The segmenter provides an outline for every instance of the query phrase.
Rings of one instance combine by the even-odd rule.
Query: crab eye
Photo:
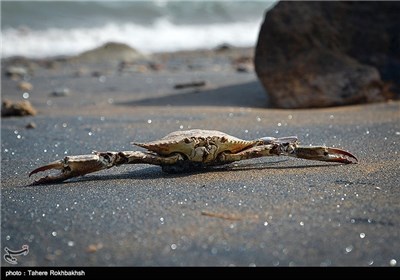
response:
[[[107,153],[105,154],[103,154],[103,158],[107,161],[110,162],[111,160],[111,158],[109,154]]]

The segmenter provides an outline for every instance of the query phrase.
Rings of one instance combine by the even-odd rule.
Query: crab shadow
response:
[[[282,162],[289,161],[287,160],[281,160],[281,161],[262,163],[248,163],[248,164],[217,166],[204,168],[182,173],[169,173],[163,172],[161,168],[157,166],[152,166],[138,169],[127,172],[108,174],[88,175],[60,183],[63,184],[70,184],[82,182],[102,181],[123,180],[151,180],[165,178],[182,178],[197,174],[208,173],[220,173],[251,170],[280,170],[303,169],[328,168],[333,168],[332,164],[328,164],[324,163],[318,164],[292,165],[276,165]],[[334,164],[338,166],[343,164]]]

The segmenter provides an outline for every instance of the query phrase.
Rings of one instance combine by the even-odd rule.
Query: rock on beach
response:
[[[385,101],[394,96],[393,92],[400,92],[400,53],[399,49],[400,41],[400,23],[397,18],[400,13],[400,2],[287,2],[283,1],[267,12],[259,34],[254,60],[256,73],[275,106],[282,108],[305,108],[334,106]]]
[[[5,100],[2,102],[1,115],[2,117],[21,116],[26,116],[31,115],[33,116],[37,114],[36,110],[29,101],[25,100],[17,102],[14,102],[9,100]]]
[[[133,48],[125,44],[112,42],[109,42],[99,47],[82,53],[69,59],[70,62],[84,64],[117,64],[121,62],[121,61],[130,62],[136,61],[142,59],[146,59],[146,56],[142,54]]]

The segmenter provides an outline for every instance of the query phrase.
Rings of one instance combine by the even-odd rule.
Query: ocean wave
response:
[[[2,30],[2,57],[18,56],[17,55],[35,58],[41,58],[55,56],[74,55],[99,46],[107,42],[117,42],[127,44],[141,52],[148,53],[208,48],[212,48],[223,43],[227,43],[236,46],[255,46],[261,24],[261,19],[251,21],[207,24],[177,25],[166,18],[158,18],[152,25],[142,25],[134,23],[121,23],[111,22],[95,27],[73,27],[68,29],[60,28],[49,28],[42,30],[35,30],[27,27],[17,28],[6,28]]]

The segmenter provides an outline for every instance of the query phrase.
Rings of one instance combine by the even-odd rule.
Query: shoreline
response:
[[[105,64],[112,64],[124,62],[124,55],[115,56],[110,58],[106,57],[113,54],[116,52],[128,52],[137,56],[128,58],[126,62],[137,63],[145,61],[152,61],[161,62],[169,59],[178,58],[184,59],[201,58],[213,57],[222,58],[240,58],[240,56],[254,56],[255,46],[236,46],[226,43],[221,44],[217,46],[208,48],[201,48],[181,50],[171,51],[161,51],[145,53],[140,52],[126,44],[111,41],[95,48],[73,55],[62,55],[42,57],[38,58],[20,55],[6,57],[2,57],[1,60],[2,64],[16,64],[31,63],[38,64],[38,66],[45,66],[50,63],[82,64],[88,63],[82,58],[90,52],[98,62],[90,63],[88,65]]]
[[[122,106],[114,105],[126,103],[138,107],[154,103],[169,105],[169,103],[183,105],[188,102],[194,106],[205,105],[222,106],[239,105],[241,97],[240,90],[249,91],[255,102],[248,99],[242,103],[244,107],[262,107],[267,104],[267,98],[255,75],[252,62],[254,51],[252,47],[240,48],[224,45],[217,49],[156,53],[151,56],[143,56],[125,45],[110,43],[103,46],[77,56],[60,58],[50,58],[37,60],[21,57],[16,57],[2,60],[3,71],[2,76],[2,98],[13,101],[30,101],[38,110],[38,114],[58,114],[68,107],[66,114],[75,114],[77,109],[95,113],[96,109],[111,112],[118,110],[123,114]],[[227,92],[230,87],[233,91],[232,96]]]
[[[123,44],[108,43],[108,44],[76,56],[60,57],[52,57],[40,59],[32,59],[24,57],[2,58],[2,98],[13,101],[28,101],[38,108],[39,114],[75,114],[77,110],[84,109],[84,114],[89,115],[101,109],[105,115],[125,114],[129,112],[129,107],[142,108],[170,106],[242,107],[247,108],[281,110],[270,105],[268,97],[255,72],[253,63],[255,47],[236,47],[224,44],[216,48],[154,53],[149,56],[141,54]],[[293,111],[314,110],[348,110],[375,103],[359,104],[321,108],[293,109]],[[16,68],[17,74],[8,74],[9,68]],[[396,102],[397,98],[388,102]],[[114,106],[125,104],[130,106]],[[69,106],[68,110],[62,111]]]

